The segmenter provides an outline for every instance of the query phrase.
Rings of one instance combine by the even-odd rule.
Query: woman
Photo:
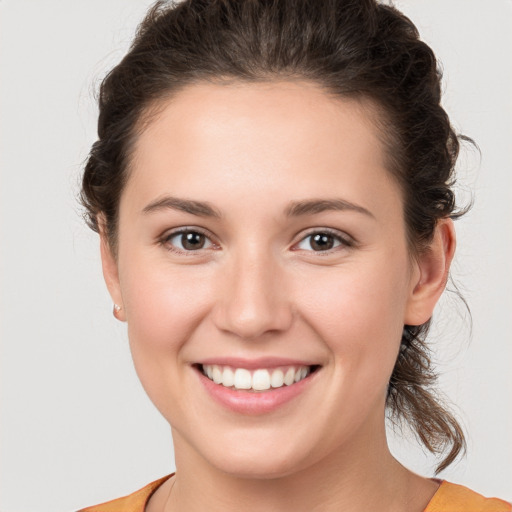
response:
[[[460,217],[451,188],[459,143],[440,102],[440,78],[432,50],[420,40],[413,24],[395,9],[369,1],[207,0],[156,5],[146,17],[128,54],[103,82],[100,97],[99,139],[92,148],[83,179],[83,198],[91,227],[100,233],[104,276],[114,304],[114,317],[127,323],[134,365],[146,392],[172,427],[177,471],[129,497],[85,510],[167,511],[224,510],[390,510],[394,511],[511,510],[510,503],[486,498],[461,486],[416,475],[397,462],[388,449],[385,432],[385,413],[408,421],[429,451],[446,453],[437,470],[447,467],[465,448],[464,436],[455,418],[441,406],[430,389],[435,377],[430,367],[425,338],[434,308],[445,287],[455,248],[454,218]]]

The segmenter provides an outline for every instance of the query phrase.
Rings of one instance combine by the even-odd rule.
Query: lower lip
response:
[[[272,412],[302,394],[311,384],[319,370],[319,369],[300,381],[289,386],[285,386],[278,388],[272,388],[267,391],[259,391],[255,392],[231,389],[215,383],[203,374],[200,369],[195,369],[203,386],[213,399],[230,410],[237,413],[249,415],[259,415]]]

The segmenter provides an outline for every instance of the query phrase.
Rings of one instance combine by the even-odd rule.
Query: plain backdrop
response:
[[[150,0],[0,0],[0,68],[1,178],[0,182],[1,350],[1,448],[0,511],[5,512],[43,512],[70,511],[128,493],[175,469],[169,427],[146,397],[132,367],[124,326],[112,318],[112,305],[102,280],[97,237],[85,227],[76,198],[81,167],[95,136],[96,108],[93,94],[101,78],[122,57]],[[457,130],[476,139],[482,153],[463,148],[459,166],[459,199],[467,200],[471,190],[476,201],[471,213],[456,223],[459,241],[453,276],[473,312],[473,331],[470,341],[466,310],[453,293],[447,293],[437,312],[432,344],[441,374],[440,388],[452,403],[467,432],[469,455],[440,475],[484,493],[512,500],[512,269],[512,1],[506,0],[399,0],[395,4],[413,19],[423,37],[434,49],[444,68],[444,104]],[[390,435],[394,454],[409,468],[430,477],[437,460],[420,449],[412,436],[399,442]]]

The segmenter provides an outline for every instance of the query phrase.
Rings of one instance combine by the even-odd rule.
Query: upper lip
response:
[[[317,366],[318,363],[296,359],[277,357],[265,357],[252,359],[233,357],[212,357],[195,362],[196,364],[205,365],[229,366],[234,368],[255,369],[273,368],[287,366]]]

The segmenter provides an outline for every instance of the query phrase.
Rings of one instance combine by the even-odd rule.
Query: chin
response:
[[[265,460],[261,455],[259,459],[253,458],[249,460],[237,457],[235,460],[216,461],[215,465],[220,471],[239,478],[246,479],[268,480],[282,478],[294,473],[298,470],[296,461],[288,460],[275,460],[273,457],[272,460]]]
[[[222,447],[217,445],[216,449],[206,454],[209,463],[224,473],[241,478],[260,479],[275,479],[284,477],[306,468],[311,464],[311,457],[307,453],[297,449],[285,449],[290,447],[284,447],[278,448],[265,446],[265,443],[254,443],[236,446],[233,442],[230,446]]]

